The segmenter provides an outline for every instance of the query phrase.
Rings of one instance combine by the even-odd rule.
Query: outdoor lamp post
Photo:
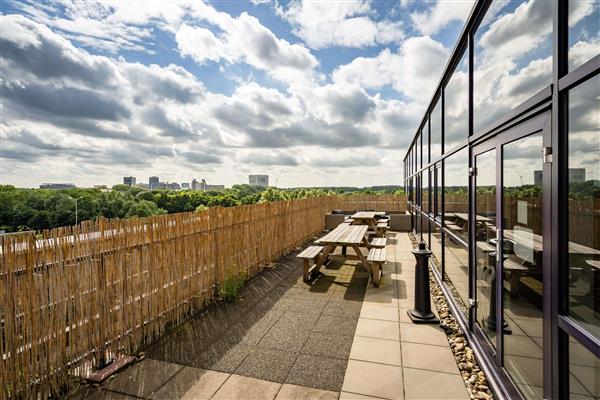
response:
[[[415,294],[414,309],[408,310],[408,314],[413,323],[428,323],[430,324],[439,323],[439,319],[434,314],[431,309],[430,290],[428,260],[432,252],[428,250],[424,241],[420,241],[417,249],[412,250],[412,252],[415,256],[416,260],[415,279]]]

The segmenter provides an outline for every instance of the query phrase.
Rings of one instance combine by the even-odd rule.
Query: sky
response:
[[[140,183],[155,175],[168,182],[184,182],[204,178],[210,184],[247,183],[249,174],[269,174],[271,183],[280,187],[402,185],[402,160],[473,5],[471,0],[409,1],[268,1],[139,1],[105,0],[36,2],[7,0],[1,3],[0,43],[1,47],[0,183],[33,188],[44,182],[71,182],[81,186],[122,183],[122,176],[134,175]],[[550,32],[543,31],[533,40],[511,44],[530,48],[500,66],[514,72],[525,71],[531,83],[531,66],[545,56],[533,51]],[[503,20],[543,13],[526,2],[497,1],[496,20],[488,23],[502,35]],[[483,71],[499,63],[491,56],[479,62]],[[499,43],[493,32],[480,43]],[[491,93],[486,98],[491,106],[494,99]]]

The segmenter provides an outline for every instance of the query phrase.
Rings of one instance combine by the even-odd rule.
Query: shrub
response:
[[[221,295],[224,300],[230,302],[234,301],[238,296],[244,285],[246,279],[246,275],[245,271],[237,271],[235,264],[234,266],[226,269],[225,274],[224,281],[221,290]]]

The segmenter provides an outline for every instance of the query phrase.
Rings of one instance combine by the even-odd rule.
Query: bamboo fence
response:
[[[59,228],[43,232],[40,238],[28,233],[1,236],[0,299],[0,399],[37,397],[48,398],[65,390],[73,375],[82,375],[109,359],[134,352],[163,333],[168,326],[179,322],[211,300],[214,284],[223,282],[225,269],[233,269],[251,276],[280,257],[288,253],[324,229],[324,214],[335,208],[354,209],[368,208],[391,211],[406,209],[405,196],[380,195],[376,196],[334,196],[223,208],[217,207],[198,213],[184,213],[135,219],[86,221],[74,227]]]

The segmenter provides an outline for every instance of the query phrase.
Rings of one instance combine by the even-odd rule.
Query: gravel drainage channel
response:
[[[495,398],[485,375],[476,359],[472,348],[470,347],[460,326],[450,311],[447,301],[435,278],[430,274],[430,284],[432,296],[440,319],[440,326],[445,332],[459,370],[471,399],[484,400],[490,400]],[[418,247],[418,241],[414,234],[410,233],[409,237],[414,248]],[[432,253],[431,259],[439,265],[438,261]]]

